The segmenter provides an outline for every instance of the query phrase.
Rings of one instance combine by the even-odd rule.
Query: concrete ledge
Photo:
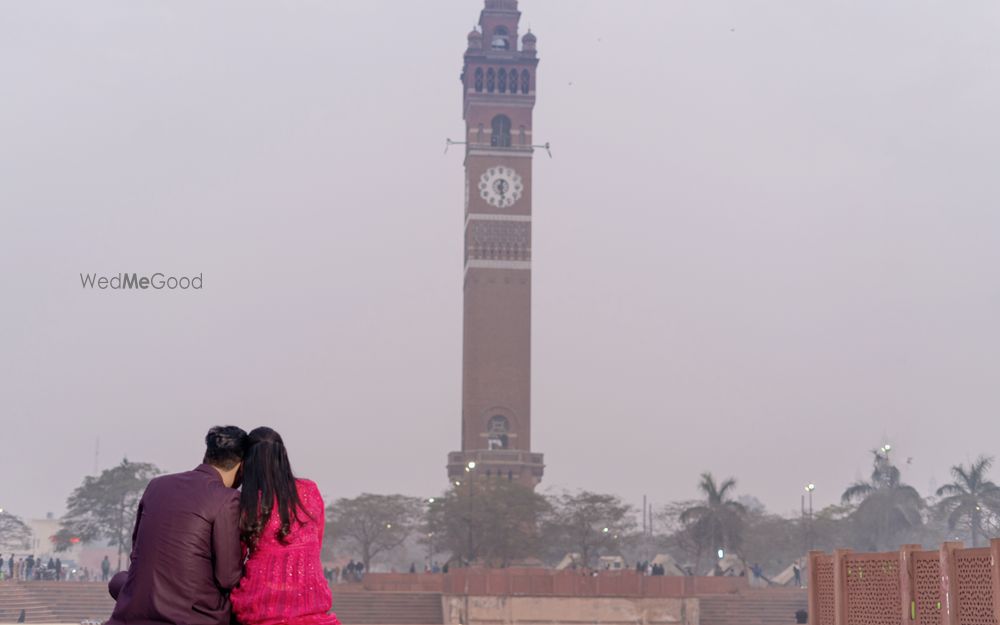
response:
[[[699,600],[694,598],[535,597],[515,596],[474,596],[444,595],[442,600],[445,625],[566,625],[599,623],[606,625],[699,625]]]

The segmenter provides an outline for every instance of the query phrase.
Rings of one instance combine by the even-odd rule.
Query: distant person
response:
[[[324,531],[324,504],[318,488],[312,481],[294,477],[282,437],[271,428],[259,427],[250,432],[244,464],[244,480],[240,502],[240,537],[249,550],[244,573],[237,587],[232,590],[233,616],[242,625],[281,625],[285,624],[340,625],[336,616],[330,613],[332,598],[330,587],[322,577],[321,551]]]
[[[110,566],[109,556],[105,555],[101,563],[102,581],[106,583],[109,579],[110,571],[111,564]]]
[[[802,588],[801,570],[799,566],[798,562],[794,562],[792,570],[793,574],[793,581],[796,587]]]
[[[56,558],[55,564],[56,580],[60,582],[63,578],[63,566],[60,558]]]
[[[25,564],[26,564],[26,580],[31,580],[35,563],[35,559],[33,554],[29,554]]]
[[[117,601],[108,625],[230,625],[232,608],[227,594],[240,580],[243,560],[239,537],[239,492],[240,472],[247,443],[247,433],[235,426],[213,427],[205,438],[206,448],[203,463],[191,471],[157,477],[150,481],[140,501],[137,511],[129,569],[114,576],[108,587]]]
[[[12,553],[9,558],[7,564],[9,577],[14,580],[14,554]]]

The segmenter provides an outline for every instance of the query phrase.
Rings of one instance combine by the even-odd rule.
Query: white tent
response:
[[[804,558],[794,562],[781,572],[770,579],[773,584],[781,586],[790,586],[794,585],[794,567],[797,563],[800,568],[800,580],[804,586],[805,578],[805,558]]]
[[[664,571],[664,575],[675,576],[683,576],[687,574],[685,570],[679,565],[673,557],[668,554],[658,554],[651,562],[651,564],[663,566]]]

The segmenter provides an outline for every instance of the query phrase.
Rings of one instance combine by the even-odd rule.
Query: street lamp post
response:
[[[467,561],[467,566],[471,566],[472,562],[472,556],[474,540],[473,539],[473,519],[474,511],[473,506],[474,484],[474,480],[471,474],[476,467],[476,461],[468,461],[465,471],[468,475],[466,480],[468,484],[468,509],[469,517],[468,530]]]
[[[814,483],[810,483],[805,486],[805,490],[808,494],[809,501],[807,538],[807,551],[811,551],[813,547],[813,492],[816,487]]]

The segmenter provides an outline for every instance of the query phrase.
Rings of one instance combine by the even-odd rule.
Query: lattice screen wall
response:
[[[957,605],[960,625],[998,625],[993,606],[993,587],[991,554],[989,549],[968,549],[955,551],[957,582]]]
[[[941,593],[940,560],[938,552],[918,552],[914,554],[913,589],[913,609],[916,625],[941,625]]]
[[[901,607],[899,557],[897,553],[886,554],[863,554],[847,556],[844,563],[846,598],[846,621],[848,625],[901,625]]]
[[[880,553],[856,553],[844,550],[830,555],[814,552],[810,554],[810,624],[815,625],[1000,625],[996,603],[1000,603],[1000,596],[994,598],[994,587],[1000,587],[1000,539],[994,539],[989,548],[962,549],[961,544],[950,543],[935,551],[918,551],[909,546],[900,552]],[[950,602],[946,600],[945,588],[950,588],[953,595]]]
[[[817,598],[816,605],[816,616],[814,621],[810,616],[811,623],[819,625],[835,625],[835,596],[834,573],[834,564],[832,556],[819,556],[815,561],[816,570],[815,574]]]

